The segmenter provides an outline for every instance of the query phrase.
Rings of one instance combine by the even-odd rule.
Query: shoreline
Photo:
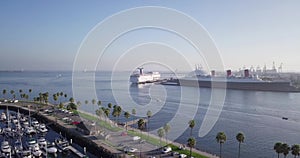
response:
[[[114,157],[127,156],[127,154],[125,154],[121,151],[117,149],[114,145],[110,144],[109,143],[102,140],[98,141],[99,140],[92,140],[88,137],[76,130],[73,125],[66,125],[62,120],[56,119],[54,118],[56,117],[46,115],[38,111],[31,109],[34,114],[32,115],[35,115],[42,119],[52,123],[53,129],[54,130],[58,132],[60,132],[64,131],[67,135],[69,137],[73,139],[76,144],[87,144],[84,146],[88,146],[87,150],[91,153],[99,157],[99,151],[101,151],[102,156],[109,157]],[[41,106],[46,106],[38,103],[28,102],[22,102],[22,101],[19,103],[4,103],[0,104],[0,107],[4,106],[8,106],[10,110],[11,109],[16,110],[19,108],[22,111],[28,113],[29,109],[19,104],[35,104]],[[205,152],[195,148],[192,149],[193,153],[196,153],[201,155],[205,157],[214,158],[218,158],[218,156]],[[165,142],[170,142],[167,144],[171,144],[178,147],[182,145],[182,144],[173,141],[167,140],[165,138],[161,139]],[[144,136],[148,136],[147,132],[141,132],[140,130],[130,127],[129,126],[128,134],[130,130],[135,131],[139,133]],[[78,109],[79,113],[83,113],[92,117],[99,119],[95,114],[91,114],[87,112],[79,110]],[[150,138],[153,139],[159,140],[160,139],[157,135],[149,134]],[[125,131],[125,127],[120,126],[116,126],[116,127],[121,129],[121,131]],[[48,104],[47,107],[54,107],[54,105]],[[151,153],[148,150],[147,152],[143,152],[143,154]],[[189,148],[186,149],[189,150]]]

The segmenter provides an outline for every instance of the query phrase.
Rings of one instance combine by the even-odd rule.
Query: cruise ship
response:
[[[149,72],[145,73],[143,72],[143,68],[138,68],[139,72],[137,73],[132,74],[130,77],[130,82],[133,84],[139,84],[150,83],[159,81],[160,77],[160,73],[158,72]]]
[[[226,70],[226,75],[222,76],[217,76],[214,70],[209,74],[202,70],[196,67],[196,70],[192,72],[186,77],[176,79],[172,78],[167,81],[161,84],[170,85],[187,86],[194,87],[217,88],[223,88],[241,90],[265,91],[286,92],[300,92],[300,88],[293,86],[289,80],[278,78],[274,78],[260,77],[257,75],[251,75],[249,69],[243,70],[243,74],[239,75],[240,76],[233,75],[231,70]]]

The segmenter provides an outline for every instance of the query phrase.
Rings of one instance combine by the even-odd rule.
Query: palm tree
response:
[[[55,102],[59,99],[58,98],[57,94],[53,94],[53,99]]]
[[[30,89],[28,91],[30,95],[32,93],[32,89]],[[29,99],[29,96],[28,97]]]
[[[132,115],[136,115],[136,110],[134,109],[132,109],[132,113],[131,111]]]
[[[196,141],[195,138],[191,137],[190,137],[187,142],[189,143],[187,144],[190,148],[190,157],[192,157],[192,148],[196,145]]]
[[[192,131],[195,125],[195,121],[194,120],[190,120],[189,122],[189,126],[191,130],[190,131],[190,138],[192,135]]]
[[[294,155],[294,158],[297,158],[295,157],[299,156],[300,152],[300,145],[296,144],[294,144],[293,146],[292,144],[291,151],[292,155]]]
[[[91,101],[93,105],[96,104],[96,100],[95,99],[91,99],[93,100]]]
[[[79,106],[81,106],[81,102],[79,101],[78,101],[75,103]]]
[[[72,97],[68,100],[72,103],[76,102],[75,101],[73,97]]]
[[[46,104],[48,103],[48,101],[49,93],[47,92],[45,93],[43,93],[42,96]]]
[[[238,158],[240,158],[240,149],[241,143],[243,143],[245,138],[244,134],[241,132],[240,132],[236,135],[236,139],[239,143],[238,156]]]
[[[101,108],[100,108],[96,110],[96,115],[100,117],[98,118],[101,119],[105,113],[104,112]]]
[[[130,113],[127,111],[124,113],[124,117],[127,119],[130,117]],[[126,127],[126,132],[127,130],[127,120],[125,125]]]
[[[19,89],[19,93],[22,93],[24,91],[21,89]]]
[[[162,148],[161,141],[162,138],[165,134],[165,132],[163,128],[160,128],[157,132],[158,135],[160,139],[160,148]],[[160,153],[161,153],[161,152],[160,151]]]
[[[147,127],[148,137],[149,139],[149,132],[150,118],[152,117],[152,113],[149,109],[147,112],[147,116],[148,120]]]
[[[169,124],[167,123],[166,123],[163,128],[164,128],[165,133],[166,137],[165,135],[166,142],[168,145],[168,140],[167,135],[169,132],[171,128]]]
[[[60,101],[59,107],[61,110],[64,106],[62,102],[61,103]]]
[[[104,114],[105,112],[107,119],[110,113],[110,109],[108,108],[107,107],[104,111]]]
[[[5,90],[7,89],[3,89],[2,94],[3,92],[4,99],[5,97],[5,95],[7,91]]]
[[[100,107],[102,103],[100,100],[98,100],[97,105]]]
[[[140,118],[142,119],[139,119],[137,123],[138,125],[138,129],[140,129],[142,131],[145,127],[145,123],[144,119]]]
[[[284,143],[285,144],[281,144],[283,145],[281,146],[284,157],[285,158],[287,158],[285,157],[289,154],[290,148],[288,144]]]
[[[121,106],[118,106],[116,107],[117,111],[117,123],[119,123],[119,118],[122,112],[122,110]]]
[[[278,153],[278,158],[279,158],[280,154],[280,153],[284,152],[282,150],[282,143],[281,142],[277,142],[277,144],[276,142],[273,149],[276,151],[277,155]]]
[[[11,90],[10,93],[13,97],[15,92],[14,91],[14,90]]]
[[[112,109],[110,108],[112,108],[112,103],[108,103],[108,108]]]
[[[65,99],[66,99],[68,95],[66,94],[64,94]]]
[[[223,132],[219,132],[216,137],[217,142],[220,144],[220,158],[222,157],[222,144],[226,142],[226,134]]]
[[[118,114],[117,107],[115,105],[112,112],[112,116],[115,118],[115,122],[117,122],[117,119],[116,121]]]
[[[85,104],[88,104],[90,102],[87,100],[85,100]]]

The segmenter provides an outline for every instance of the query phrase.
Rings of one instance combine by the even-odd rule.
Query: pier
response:
[[[75,154],[79,157],[82,158],[86,157],[87,156],[83,154],[76,149],[72,146],[67,147]]]

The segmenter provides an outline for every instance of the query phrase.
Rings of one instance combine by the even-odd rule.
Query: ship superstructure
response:
[[[155,82],[159,80],[161,75],[160,74],[159,72],[149,72],[145,73],[143,72],[143,68],[138,68],[139,72],[137,73],[132,74],[130,77],[130,82],[134,84],[138,84],[149,83]]]

